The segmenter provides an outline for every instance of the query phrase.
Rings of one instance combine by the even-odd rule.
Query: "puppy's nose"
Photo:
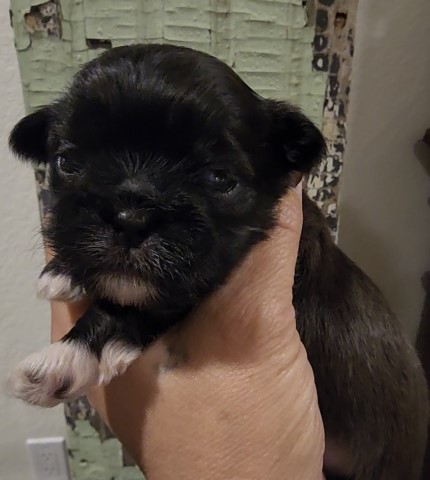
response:
[[[139,246],[148,235],[149,215],[138,210],[126,209],[116,212],[111,221],[118,238],[121,242],[131,246]]]
[[[120,210],[116,215],[114,219],[118,226],[128,229],[129,228],[133,229],[138,228],[138,229],[145,226],[147,222],[147,215],[143,214],[142,212],[138,212],[134,210]]]

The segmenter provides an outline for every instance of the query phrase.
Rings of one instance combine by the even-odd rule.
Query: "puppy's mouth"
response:
[[[157,241],[153,238],[149,237],[142,242],[139,242],[131,246],[129,241],[125,244],[120,242],[114,241],[105,249],[103,262],[99,264],[101,277],[110,281],[114,278],[119,278],[122,285],[125,281],[129,285],[133,285],[150,280],[154,273],[160,269],[160,259],[157,253]]]
[[[110,237],[110,249],[108,246],[108,253],[114,255],[119,259],[132,263],[140,260],[144,257],[150,257],[152,252],[156,249],[157,245],[160,241],[158,235],[148,235],[144,238],[140,237],[133,237],[129,236],[125,237],[123,233],[113,232]]]
[[[148,243],[148,236],[147,232],[141,231],[123,232],[125,231],[113,231],[113,240],[114,244],[120,246],[126,251],[135,251],[140,248],[143,244]]]

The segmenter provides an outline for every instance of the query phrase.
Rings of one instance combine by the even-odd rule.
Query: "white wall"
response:
[[[348,142],[340,192],[340,217],[339,244],[380,286],[411,337],[414,337],[418,325],[424,294],[419,278],[430,265],[430,209],[426,201],[430,194],[430,180],[414,151],[414,146],[430,125],[430,2],[426,0],[359,0],[355,56],[353,66],[351,107],[348,118]]]
[[[23,113],[23,105],[19,73],[14,50],[12,30],[9,25],[8,0],[0,0],[0,164],[0,340],[0,381],[3,382],[9,368],[27,354],[49,343],[49,318],[48,305],[35,299],[35,282],[40,269],[43,265],[42,250],[35,250],[35,245],[40,245],[39,236],[35,236],[39,223],[34,178],[31,169],[20,164],[8,154],[7,139],[10,130]],[[65,435],[65,428],[62,407],[46,411],[26,406],[17,401],[6,398],[2,389],[0,393],[0,480],[31,480],[24,443],[27,437]]]

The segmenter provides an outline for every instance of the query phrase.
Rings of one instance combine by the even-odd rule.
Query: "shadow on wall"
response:
[[[425,371],[428,385],[430,385],[430,308],[430,271],[428,271],[423,275],[422,284],[426,292],[424,305],[417,337],[416,347]],[[430,478],[430,443],[428,439],[426,454],[424,464],[424,469],[422,479],[427,480]],[[430,424],[429,426],[429,440],[430,438]]]
[[[422,285],[425,291],[425,299],[417,336],[416,347],[425,371],[428,385],[430,385],[430,270],[425,272],[422,278]],[[428,175],[430,176],[430,129],[427,129],[422,142],[417,142],[414,151],[417,158],[423,166]],[[422,479],[426,480],[430,479],[430,441],[428,440],[426,453],[424,463],[424,469]],[[429,424],[428,435],[430,440],[430,426]],[[430,196],[428,202],[430,206]]]
[[[390,246],[386,241],[383,235],[379,235],[374,229],[369,228],[369,223],[362,210],[356,208],[350,203],[344,200],[342,204],[342,216],[340,222],[342,222],[342,218],[353,218],[354,222],[348,225],[348,237],[351,238],[359,239],[359,243],[360,250],[368,252],[369,263],[377,266],[377,271],[385,272],[385,276],[392,280],[390,287],[390,298],[402,297],[402,278],[397,275],[395,269],[392,268],[393,265],[391,260],[395,252],[393,252],[393,255],[389,252]],[[381,290],[388,302],[388,293],[383,291],[381,286],[378,282],[362,265],[358,265],[372,280]],[[403,329],[407,328],[401,318],[398,320],[402,323]],[[354,256],[348,254],[349,257],[354,260]],[[394,310],[393,305],[389,306]]]
[[[429,270],[423,274],[422,283],[425,293],[425,299],[419,326],[417,334],[416,347],[418,351],[426,373],[428,383],[430,384],[430,270]],[[422,141],[417,142],[414,149],[415,155],[429,176],[430,178],[430,129],[427,129]],[[429,467],[429,476],[425,478],[430,478],[430,464]],[[428,201],[430,207],[430,198],[429,196]]]

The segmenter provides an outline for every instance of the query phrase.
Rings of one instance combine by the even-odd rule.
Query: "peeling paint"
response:
[[[322,130],[327,142],[328,156],[321,164],[319,170],[309,177],[307,185],[309,195],[316,201],[327,217],[334,236],[336,236],[338,222],[337,203],[344,151],[346,144],[346,123],[348,111],[352,66],[353,44],[358,0],[318,0],[316,6],[317,12],[316,17],[313,64],[315,70],[327,73],[326,86],[322,122]]]
[[[32,35],[40,34],[48,36],[54,36],[61,39],[61,15],[59,1],[57,0],[50,0],[47,2],[31,6],[30,11],[24,15],[25,25],[28,32]]]
[[[71,468],[74,479],[79,480],[140,480],[145,479],[132,459],[96,413],[90,406],[86,399],[82,398],[66,405],[65,410],[66,421],[69,428],[68,445]]]
[[[320,125],[326,80],[326,72],[313,71],[311,45],[314,35],[314,27],[308,24],[308,15],[300,0],[280,0],[276,2],[241,0],[233,2],[225,0],[186,1],[124,0],[117,2],[110,0],[61,0],[61,15],[56,14],[58,26],[54,28],[54,20],[48,22],[46,27],[36,14],[34,8],[45,14],[47,9],[60,5],[58,1],[34,2],[30,0],[12,0],[13,23],[27,109],[31,110],[47,103],[60,94],[64,86],[79,66],[98,55],[102,49],[143,41],[152,42],[166,42],[193,47],[214,54],[228,63],[255,89],[263,96],[289,99],[300,106],[316,122]]]
[[[80,480],[142,480],[143,476],[139,469],[135,466],[124,466],[121,443],[114,437],[101,441],[97,432],[90,423],[84,420],[75,420],[75,428],[71,430],[68,436],[68,443],[70,463],[73,477]]]

